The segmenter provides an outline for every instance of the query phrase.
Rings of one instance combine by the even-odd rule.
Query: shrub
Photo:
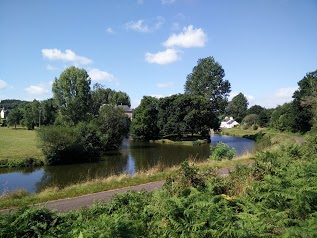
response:
[[[236,150],[234,149],[230,149],[230,147],[222,142],[219,142],[216,146],[211,149],[211,152],[210,159],[214,160],[218,160],[220,161],[223,159],[229,159],[229,160],[233,158],[236,154]]]
[[[259,125],[256,124],[252,125],[252,129],[255,130],[259,129],[258,128],[258,126]]]

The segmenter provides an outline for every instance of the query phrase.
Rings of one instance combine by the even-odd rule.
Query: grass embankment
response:
[[[280,132],[272,129],[264,128],[260,128],[257,130],[245,130],[238,128],[234,128],[230,129],[225,129],[220,133],[223,135],[236,136],[238,137],[249,138],[258,134],[263,134],[267,137],[270,137],[273,148],[275,144],[276,145],[280,145],[282,143],[289,144],[287,143],[292,143],[297,142],[295,143],[302,144],[304,141],[303,137],[301,134],[297,134],[286,132]]]
[[[51,187],[37,194],[30,194],[23,190],[18,190],[9,194],[3,194],[0,198],[0,209],[34,204],[58,199],[75,197],[77,196],[104,191],[151,182],[165,179],[172,174],[178,169],[178,166],[170,168],[163,168],[159,165],[150,170],[138,173],[132,176],[130,175],[126,175],[112,176],[107,178],[91,180],[84,183],[75,184],[62,189],[55,187]],[[254,155],[250,153],[242,156],[237,157],[232,160],[215,161],[207,160],[203,162],[195,162],[193,158],[189,163],[197,165],[202,170],[206,170],[212,168],[217,169],[237,166],[239,164],[244,164],[252,162]],[[294,143],[294,140],[293,136],[280,133],[275,133],[269,134],[267,130],[261,130],[269,136],[273,146],[283,143]],[[231,129],[223,132],[222,134],[238,136],[242,137],[246,135],[256,135],[260,130],[254,131],[255,130],[250,131],[238,129]],[[28,139],[30,144],[31,141],[36,142],[36,137],[35,132],[18,130],[19,132],[26,133],[29,137]],[[33,144],[33,151],[36,146]],[[15,131],[12,133],[16,136]]]
[[[28,130],[21,128],[17,128],[17,129],[5,127],[0,127],[0,167],[16,167],[14,166],[20,167],[34,165],[39,165],[43,164],[44,158],[42,151],[38,148],[37,143],[37,138],[36,131]]]
[[[40,193],[34,194],[29,193],[24,190],[20,190],[0,196],[0,209],[1,209],[25,206],[59,199],[75,197],[77,196],[115,189],[124,187],[138,185],[150,182],[164,180],[175,172],[180,166],[176,166],[169,168],[164,168],[158,164],[157,166],[147,171],[137,173],[133,175],[126,175],[126,174],[100,179],[90,180],[86,182],[73,185],[60,189],[56,187],[50,187]],[[252,154],[245,154],[245,155],[237,157],[231,160],[215,161],[208,160],[201,162],[196,162],[189,158],[189,163],[199,167],[202,170],[206,170],[211,168],[216,169],[233,167],[239,164],[246,164],[252,162]]]

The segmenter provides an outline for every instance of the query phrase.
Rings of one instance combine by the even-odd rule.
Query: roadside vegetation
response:
[[[0,215],[0,233],[5,237],[44,237],[127,237],[237,237],[313,237],[317,236],[315,225],[317,221],[317,192],[316,188],[317,180],[317,159],[316,134],[311,134],[303,145],[293,144],[284,144],[272,151],[259,152],[255,155],[253,166],[240,165],[226,177],[217,175],[216,170],[211,166],[198,167],[187,161],[183,162],[177,170],[169,174],[165,174],[166,182],[161,191],[151,192],[129,192],[115,196],[109,204],[97,203],[92,207],[61,214],[42,208],[22,208],[15,212],[5,215]]]

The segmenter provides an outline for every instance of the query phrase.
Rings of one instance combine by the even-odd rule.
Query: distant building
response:
[[[225,117],[225,118],[221,123],[220,128],[224,128],[228,129],[233,128],[238,125],[240,124],[234,120],[233,117]]]
[[[6,119],[8,114],[8,110],[7,110],[4,108],[2,108],[0,114],[0,119]]]
[[[122,108],[124,112],[132,122],[133,114],[133,109],[132,109],[127,105],[121,105],[123,104],[115,106],[116,107]],[[100,107],[102,107],[106,105],[110,105],[108,104],[104,104]]]
[[[124,111],[126,115],[130,118],[131,121],[133,117],[133,110],[127,105],[121,105],[123,104],[119,105],[116,107],[121,107]]]

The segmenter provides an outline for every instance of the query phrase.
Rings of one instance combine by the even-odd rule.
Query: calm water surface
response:
[[[124,173],[133,174],[136,172],[146,170],[157,165],[168,167],[179,164],[187,158],[191,157],[197,160],[203,160],[209,157],[210,153],[210,145],[192,146],[185,146],[158,144],[145,143],[126,140],[124,141],[119,153],[105,156],[102,161],[95,163],[76,164],[59,166],[46,166],[35,168],[14,169],[10,168],[0,170],[0,193],[13,191],[19,188],[23,188],[30,192],[39,192],[44,189],[51,186],[64,187],[68,185],[97,178],[107,177],[114,174],[120,174]],[[236,149],[238,155],[242,154],[247,151],[251,151],[253,147],[253,141],[241,138],[228,136],[213,135],[211,138],[211,144],[215,144],[223,142]]]

